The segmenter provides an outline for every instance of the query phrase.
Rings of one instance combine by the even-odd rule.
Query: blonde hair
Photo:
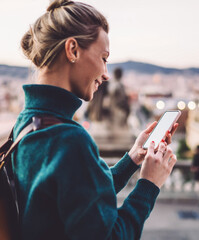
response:
[[[106,18],[93,7],[84,3],[79,2],[75,2],[67,0],[56,0],[51,3],[47,9],[47,12],[40,17],[36,21],[30,29],[26,32],[21,41],[21,45],[23,52],[27,58],[31,60],[37,67],[41,68],[44,66],[50,66],[58,55],[64,49],[65,41],[70,37],[74,37],[78,43],[81,48],[85,49],[89,47],[98,37],[99,29],[101,28],[108,33],[109,27]]]

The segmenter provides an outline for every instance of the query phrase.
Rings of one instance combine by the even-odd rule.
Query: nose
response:
[[[106,65],[105,71],[102,76],[102,81],[107,81],[111,78],[110,77],[108,73],[107,67]]]

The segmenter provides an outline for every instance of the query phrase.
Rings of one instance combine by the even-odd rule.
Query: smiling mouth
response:
[[[97,80],[95,80],[95,86],[97,91],[98,89],[98,88],[101,84],[102,83]]]

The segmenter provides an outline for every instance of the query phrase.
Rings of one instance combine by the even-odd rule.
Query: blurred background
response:
[[[104,1],[85,0],[84,2],[93,5],[107,17],[110,25],[110,56],[108,60],[108,68],[110,76],[110,82],[102,84],[90,103],[83,102],[82,106],[75,115],[75,119],[83,125],[90,133],[98,144],[101,155],[110,166],[116,163],[123,154],[130,149],[139,133],[151,122],[160,118],[164,111],[178,109],[182,111],[178,129],[173,138],[172,147],[178,158],[178,161],[170,177],[163,188],[158,198],[158,202],[150,218],[146,223],[142,239],[192,239],[198,239],[199,226],[199,154],[197,148],[199,144],[199,35],[198,27],[199,17],[198,11],[199,5],[198,0],[132,0],[120,1],[114,0]],[[22,36],[29,27],[40,15],[44,13],[50,1],[46,0],[1,0],[0,17],[1,40],[0,51],[0,144],[4,141],[8,134],[24,104],[24,97],[22,89],[22,84],[34,83],[36,72],[34,68],[22,54],[20,47],[20,41]],[[118,196],[118,205],[122,204],[124,197],[131,191],[140,175],[136,174],[132,177],[127,186]]]

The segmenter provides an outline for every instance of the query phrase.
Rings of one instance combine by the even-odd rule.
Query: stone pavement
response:
[[[141,240],[199,240],[199,202],[195,204],[187,203],[178,203],[177,201],[173,202],[163,202],[157,201],[157,202],[150,216],[147,220],[145,224],[144,229]],[[180,214],[184,213],[185,217],[186,218],[182,218]]]
[[[162,195],[160,194],[155,205],[150,217],[146,220],[141,240],[199,240],[199,198],[195,198],[193,199],[189,198],[185,199],[180,198],[176,198],[177,194],[173,200],[169,195],[169,198],[165,198],[165,194]],[[125,198],[128,194],[132,188],[125,187],[118,195],[118,206],[120,206]],[[182,218],[182,214],[184,214],[186,218]]]
[[[194,230],[187,231],[183,230],[179,231],[177,230],[173,231],[175,230],[155,230],[151,231],[145,231],[142,236],[140,240],[198,240],[199,238],[199,232]]]

